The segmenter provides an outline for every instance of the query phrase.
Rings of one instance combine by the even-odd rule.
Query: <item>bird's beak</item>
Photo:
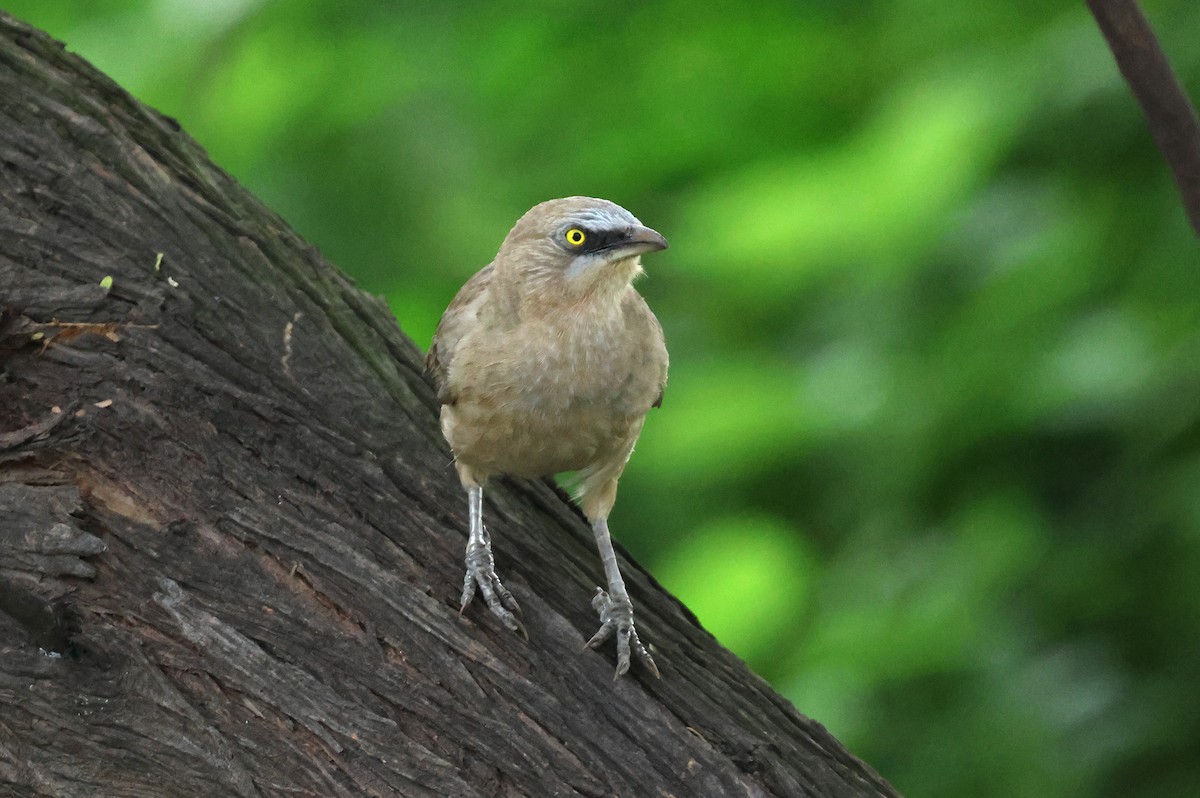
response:
[[[668,242],[661,234],[650,228],[641,225],[629,228],[623,237],[613,242],[610,249],[621,257],[628,257],[654,251],[662,250],[668,248]]]

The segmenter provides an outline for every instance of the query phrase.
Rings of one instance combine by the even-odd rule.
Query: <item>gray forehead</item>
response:
[[[642,224],[639,220],[626,210],[618,206],[614,205],[610,207],[596,207],[583,209],[571,213],[570,218],[572,222],[591,229],[619,229]]]

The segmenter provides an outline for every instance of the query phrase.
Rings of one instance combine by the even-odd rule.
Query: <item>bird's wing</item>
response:
[[[477,273],[461,288],[444,313],[433,336],[425,362],[426,370],[433,379],[438,401],[442,404],[453,404],[456,398],[448,382],[449,369],[455,352],[461,339],[474,320],[476,303],[483,294],[490,282],[493,270],[491,263]]]

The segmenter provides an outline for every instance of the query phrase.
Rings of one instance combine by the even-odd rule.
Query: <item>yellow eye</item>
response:
[[[571,228],[565,232],[565,239],[570,246],[579,247],[586,241],[586,234],[580,228]]]

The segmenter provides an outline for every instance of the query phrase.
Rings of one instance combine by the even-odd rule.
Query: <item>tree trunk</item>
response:
[[[626,557],[622,567],[664,678],[612,678],[614,651],[580,651],[598,623],[588,602],[601,574],[588,527],[547,483],[502,482],[487,494],[499,570],[525,610],[530,642],[507,631],[480,605],[458,614],[467,507],[436,424],[436,404],[415,345],[400,332],[382,300],[365,295],[274,215],[212,164],[188,136],[41,33],[0,14],[0,418],[0,794],[20,796],[357,796],[859,796],[895,793],[816,723],[802,716],[697,625],[693,616]]]

